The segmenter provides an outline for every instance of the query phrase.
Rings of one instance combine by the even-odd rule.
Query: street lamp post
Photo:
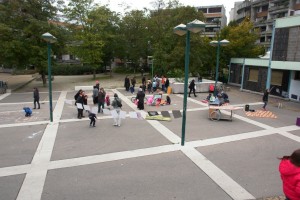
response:
[[[47,42],[48,52],[48,71],[49,91],[49,101],[50,117],[50,121],[53,122],[53,116],[52,99],[52,85],[51,64],[51,44],[56,42],[57,40],[54,36],[47,32],[42,35],[42,38]]]
[[[205,28],[205,23],[196,19],[196,20],[193,21],[187,24],[188,25],[181,24],[175,27],[173,30],[175,34],[182,36],[186,34],[186,39],[185,58],[185,70],[184,89],[183,109],[182,126],[182,130],[181,145],[184,146],[185,140],[186,119],[187,99],[188,80],[189,68],[189,63],[190,43],[190,32],[197,33],[199,32]]]
[[[229,41],[224,39],[220,41],[219,36],[218,37],[218,41],[211,41],[210,44],[212,46],[217,46],[217,51],[216,66],[215,82],[214,91],[214,96],[218,95],[217,94],[217,88],[216,90],[217,86],[218,78],[219,64],[220,50],[220,46],[225,46],[229,44]]]

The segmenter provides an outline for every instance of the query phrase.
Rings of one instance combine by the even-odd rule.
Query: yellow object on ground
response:
[[[147,120],[151,120],[166,121],[171,121],[171,118],[169,117],[163,117],[162,115],[158,115],[152,116],[147,115],[145,119]]]

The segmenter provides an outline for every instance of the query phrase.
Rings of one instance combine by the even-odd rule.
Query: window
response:
[[[257,82],[258,82],[258,74],[259,70],[258,69],[250,68],[249,71],[249,77],[248,81]]]
[[[280,86],[282,85],[283,73],[282,71],[272,71],[272,73],[271,84],[274,85]]]

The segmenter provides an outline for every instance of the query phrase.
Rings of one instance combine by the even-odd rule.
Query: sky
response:
[[[105,5],[108,4],[110,9],[114,11],[124,13],[124,10],[127,11],[134,9],[142,10],[144,7],[149,8],[153,8],[152,4],[150,3],[156,0],[95,0],[95,2]],[[193,6],[197,7],[198,6],[219,5],[224,5],[226,10],[227,21],[229,21],[229,12],[234,6],[234,2],[238,1],[242,1],[240,0],[179,0],[179,2],[186,6]],[[127,10],[126,9],[127,7],[131,7]]]

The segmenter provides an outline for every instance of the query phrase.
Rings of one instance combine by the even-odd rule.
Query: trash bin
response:
[[[249,107],[248,103],[246,106],[245,104],[245,111],[248,112],[250,107]]]

